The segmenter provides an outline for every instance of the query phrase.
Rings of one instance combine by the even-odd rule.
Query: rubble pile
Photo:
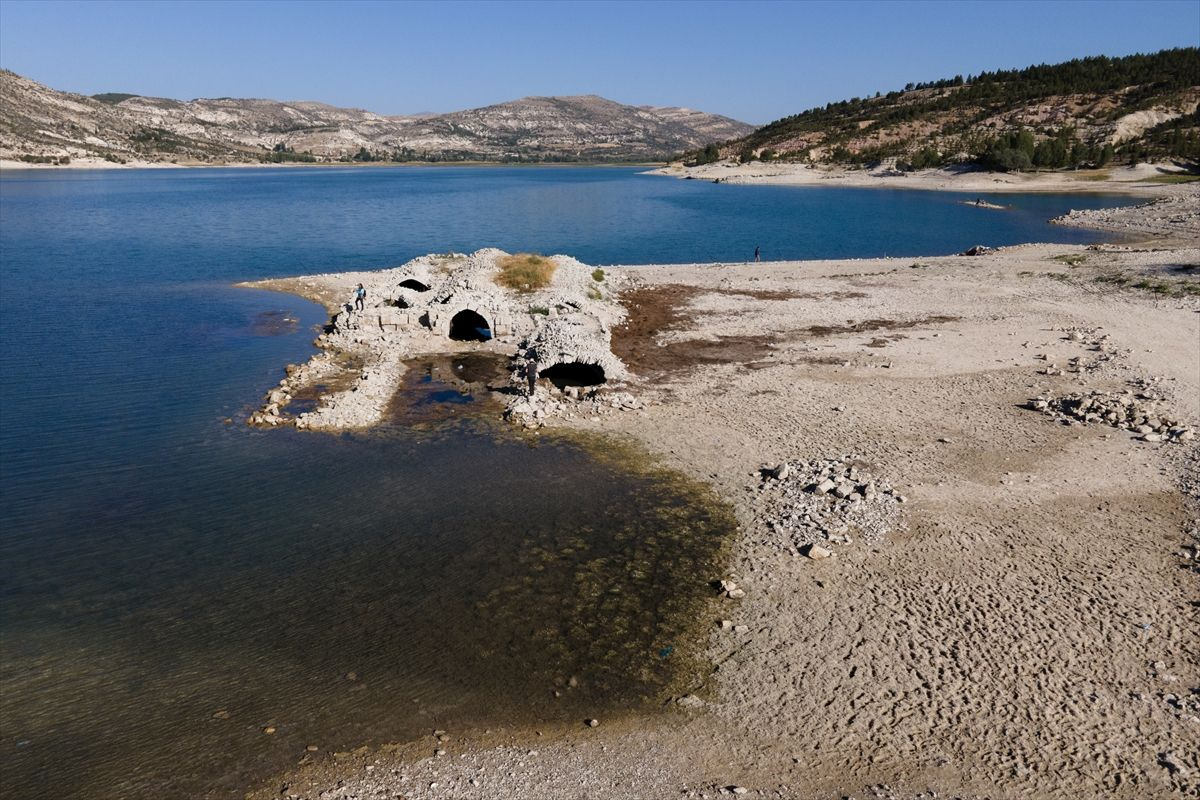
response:
[[[528,429],[536,429],[544,426],[551,417],[574,417],[593,418],[624,411],[636,411],[644,408],[643,402],[628,392],[568,386],[560,390],[552,385],[549,390],[540,386],[534,396],[518,397],[510,402],[504,413],[505,419]]]
[[[762,522],[771,545],[777,549],[814,558],[826,557],[831,553],[818,543],[851,544],[856,538],[868,542],[879,541],[890,532],[904,528],[900,507],[906,498],[886,481],[877,479],[869,472],[867,464],[856,455],[848,455],[838,459],[790,461],[763,472],[763,480],[758,489],[758,519]]]
[[[1101,328],[1070,327],[1062,329],[1064,340],[1082,345],[1096,355],[1090,356],[1072,356],[1063,367],[1056,363],[1047,363],[1045,367],[1039,369],[1037,373],[1050,376],[1069,374],[1097,373],[1111,363],[1128,355],[1131,351],[1118,348],[1112,343],[1110,335],[1101,333]],[[1033,358],[1045,362],[1049,362],[1049,356],[1039,353]]]
[[[1083,391],[1057,397],[1041,395],[1030,400],[1027,407],[1053,417],[1067,424],[1104,424],[1135,433],[1141,440],[1149,442],[1186,442],[1194,438],[1193,430],[1168,416],[1159,406],[1161,395],[1144,385],[1140,391],[1131,388],[1119,392]]]

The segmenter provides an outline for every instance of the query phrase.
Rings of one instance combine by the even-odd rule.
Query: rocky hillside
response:
[[[1184,48],[1121,58],[1094,57],[1024,69],[955,77],[924,84],[908,84],[904,89],[833,103],[772,122],[747,136],[689,154],[692,163],[704,163],[727,157],[861,164],[894,160],[903,169],[971,162],[998,169],[1054,168],[1161,157],[1200,159],[1200,48]]]
[[[753,127],[728,118],[682,108],[627,106],[595,96],[526,98],[483,108],[438,115],[390,116],[318,103],[226,98],[181,101],[114,93],[89,97],[56,91],[9,71],[0,71],[0,158],[34,161],[93,158],[122,162],[134,160],[192,162],[250,161],[424,161],[473,160],[496,161],[659,160],[671,154],[750,133]]]

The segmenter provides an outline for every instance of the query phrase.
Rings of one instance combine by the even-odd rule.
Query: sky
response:
[[[317,2],[153,2],[71,2],[0,0],[0,66],[55,88],[84,94],[122,92],[179,99],[225,96],[318,101],[390,114],[455,111],[533,95],[596,94],[628,104],[687,106],[759,125],[825,103],[902,88],[905,84],[1094,55],[1116,56],[1200,44],[1200,0],[1140,0],[872,2],[684,2]]]

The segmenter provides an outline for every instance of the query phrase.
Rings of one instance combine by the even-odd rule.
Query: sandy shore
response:
[[[693,699],[652,720],[622,719],[564,730],[449,731],[442,737],[327,757],[306,755],[296,771],[250,795],[255,798],[660,798],[733,796],[796,798],[874,797],[1105,798],[1190,797],[1200,792],[1200,623],[1196,600],[1200,563],[1200,447],[1178,433],[1200,423],[1200,198],[1193,190],[1177,201],[1090,215],[1086,225],[1159,236],[1156,241],[1124,246],[1021,245],[978,256],[616,268],[628,316],[612,343],[635,377],[629,387],[645,405],[637,413],[550,415],[545,424],[632,439],[671,466],[712,484],[735,510],[742,528],[728,575],[745,597],[723,600],[725,626],[713,620],[710,678]],[[1165,433],[1129,431],[1092,420],[1080,425],[1028,407],[1030,399],[1107,392],[1141,408]],[[809,489],[824,463],[849,456],[868,492],[829,507]]]
[[[984,194],[1045,192],[1052,193],[1114,193],[1147,196],[1163,196],[1189,192],[1185,184],[1171,183],[1184,173],[1182,169],[1172,164],[1142,164],[1135,167],[1116,167],[1099,170],[1011,173],[988,172],[967,167],[900,172],[890,168],[852,169],[786,163],[752,162],[744,164],[724,161],[690,168],[675,164],[649,171],[649,174],[733,184],[758,184],[800,186],[844,186],[860,188],[885,188],[959,192]]]

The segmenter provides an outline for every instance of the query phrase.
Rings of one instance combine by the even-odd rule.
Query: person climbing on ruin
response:
[[[365,304],[366,291],[362,283],[359,283],[355,291],[354,305],[356,310],[360,311],[364,310]]]
[[[754,263],[760,263],[760,248],[757,244],[754,251]]]
[[[539,375],[539,364],[536,355],[530,355],[526,363],[526,375],[528,383],[528,396],[533,397],[536,389],[536,385]]]

